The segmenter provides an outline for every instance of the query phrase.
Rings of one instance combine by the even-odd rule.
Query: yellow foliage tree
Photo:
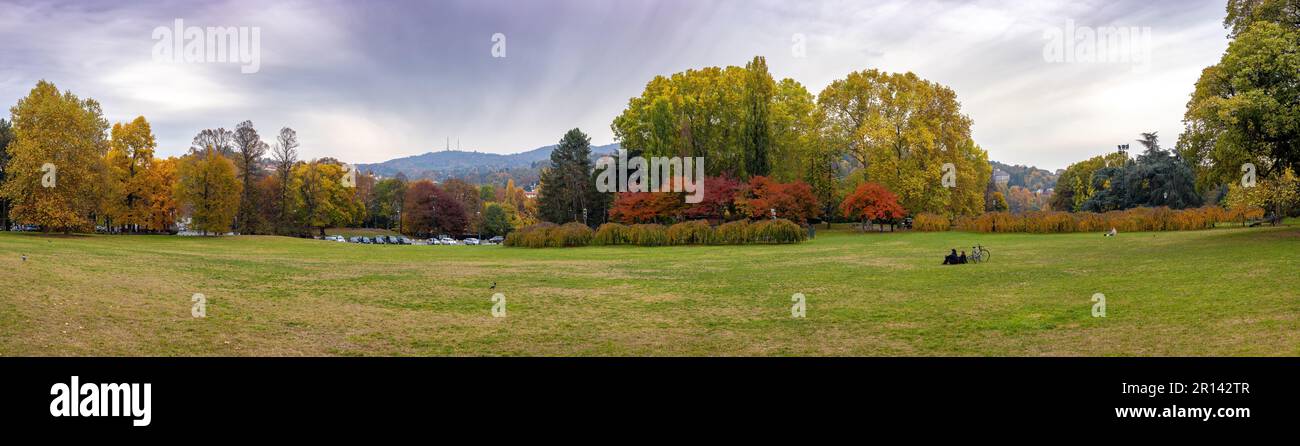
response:
[[[343,178],[345,171],[338,163],[319,161],[298,164],[292,170],[290,188],[290,204],[293,214],[301,227],[316,228],[323,237],[325,228],[344,225],[358,221],[365,216],[364,207],[351,188],[344,185]]]
[[[236,176],[234,163],[229,159],[221,155],[212,146],[200,152],[191,153],[180,160],[176,170],[175,199],[187,209],[191,218],[190,228],[205,233],[223,234],[229,231],[238,209],[242,187]]]
[[[962,113],[954,91],[948,87],[922,79],[912,73],[887,73],[876,70],[849,73],[846,78],[832,82],[818,96],[818,106],[826,118],[824,126],[828,143],[843,148],[862,168],[866,180],[879,183],[898,194],[900,204],[912,212],[929,212],[947,215],[974,215],[983,211],[985,187],[991,174],[986,152],[975,144],[971,136],[971,119]]]
[[[6,177],[0,193],[13,202],[9,214],[16,223],[40,225],[45,231],[93,230],[93,217],[98,208],[105,170],[103,160],[108,146],[105,136],[107,126],[98,103],[92,99],[81,99],[70,92],[60,93],[54,84],[42,80],[11,109],[15,139],[8,149],[11,157],[6,168]]]
[[[106,184],[107,199],[104,205],[104,210],[110,226],[129,227],[134,231],[147,227],[150,219],[151,206],[149,202],[152,176],[150,172],[154,165],[153,157],[156,141],[148,122],[144,117],[138,117],[130,123],[117,123],[112,126],[110,148],[106,156],[108,180]]]

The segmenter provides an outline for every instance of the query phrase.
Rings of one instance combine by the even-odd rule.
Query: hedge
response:
[[[1077,213],[1042,211],[1025,213],[1018,215],[1005,212],[989,212],[976,217],[959,218],[956,222],[957,227],[963,230],[977,232],[1059,233],[1080,232],[1105,232],[1112,228],[1124,232],[1147,231],[1170,231],[1210,229],[1220,222],[1253,220],[1263,216],[1263,209],[1234,209],[1229,211],[1213,206],[1209,207],[1175,210],[1166,207],[1150,208],[1145,207],[1102,213],[1081,212]]]
[[[807,232],[797,224],[784,219],[753,222],[743,220],[726,223],[715,228],[703,220],[681,222],[668,227],[657,224],[645,224],[627,225],[616,223],[605,223],[593,232],[577,222],[559,226],[549,223],[542,223],[522,228],[509,234],[505,241],[505,246],[526,247],[560,247],[593,245],[669,246],[743,244],[780,244],[797,243],[807,239]]]

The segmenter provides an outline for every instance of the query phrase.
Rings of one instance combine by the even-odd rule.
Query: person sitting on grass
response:
[[[957,250],[952,248],[950,255],[945,256],[944,260],[943,265],[952,265],[957,264],[958,259]]]
[[[964,250],[963,250],[960,255],[958,259],[958,263],[961,264],[966,264],[967,262],[967,256]]]

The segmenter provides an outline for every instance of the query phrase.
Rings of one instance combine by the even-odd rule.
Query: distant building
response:
[[[993,178],[996,184],[1003,186],[1005,186],[1009,183],[1010,179],[1010,174],[998,168],[993,174]]]

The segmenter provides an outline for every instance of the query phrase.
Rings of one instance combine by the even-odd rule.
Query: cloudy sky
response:
[[[41,78],[101,102],[108,119],[121,122],[142,114],[152,123],[163,155],[183,154],[194,134],[206,127],[228,127],[250,118],[268,139],[282,126],[297,129],[305,158],[330,156],[352,162],[373,162],[442,149],[448,140],[464,149],[508,154],[554,143],[569,128],[580,127],[598,144],[614,142],[609,123],[653,76],[707,66],[741,65],[755,55],[765,55],[775,77],[796,79],[814,93],[850,72],[872,68],[916,74],[952,87],[975,124],[975,140],[996,160],[1055,169],[1132,141],[1139,132],[1157,130],[1168,147],[1176,141],[1185,104],[1201,69],[1216,62],[1226,47],[1223,0],[843,1],[666,0],[338,1],[73,2],[0,0],[0,104],[13,104]],[[175,61],[159,55],[156,27],[172,28],[176,19],[197,27],[243,27],[260,32],[257,72],[244,75],[239,63]],[[1134,63],[1054,62],[1044,53],[1071,22],[1083,38],[1089,30],[1128,29],[1149,30],[1149,43],[1101,45],[1150,58]],[[493,57],[494,36],[504,35],[505,57]],[[1086,54],[1085,44],[1060,45],[1073,54]]]

